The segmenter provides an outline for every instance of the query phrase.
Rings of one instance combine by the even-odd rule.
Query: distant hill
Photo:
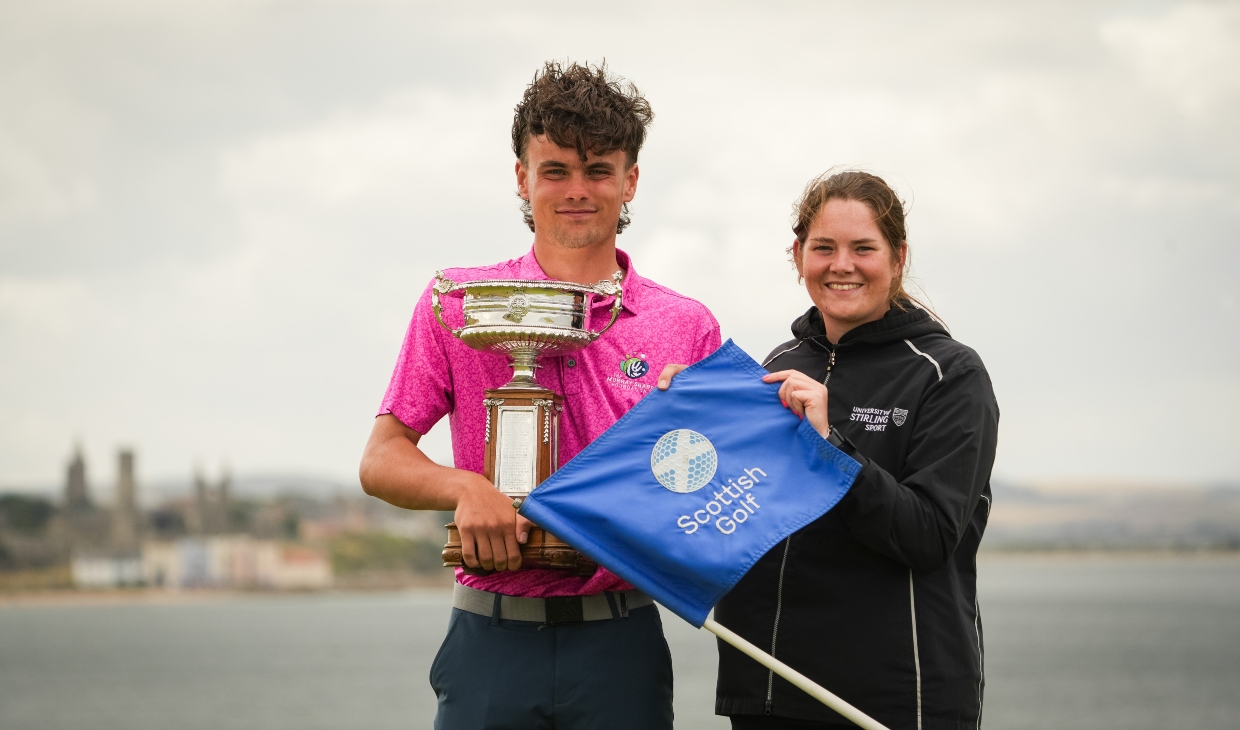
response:
[[[1183,485],[1085,481],[1048,483],[994,483],[994,500],[982,550],[1104,549],[1217,549],[1240,550],[1240,484]],[[357,481],[326,476],[291,473],[239,474],[232,478],[232,497],[266,501],[279,496],[294,496],[321,502],[336,497],[361,496],[361,488]],[[139,484],[139,501],[148,509],[168,501],[189,497],[193,485],[189,475],[180,479],[153,479]],[[13,492],[37,494],[60,502],[62,487],[36,489],[0,489],[0,493]],[[106,503],[111,491],[92,486],[95,497]]]
[[[1224,484],[1209,486],[1082,482],[1064,482],[1052,484],[1018,485],[994,484],[994,501],[982,549],[1217,549],[1240,550],[1240,484]]]
[[[244,474],[232,476],[231,489],[234,498],[268,499],[278,496],[294,495],[316,499],[323,499],[338,496],[356,496],[361,494],[361,487],[356,478],[350,481],[319,475],[310,475],[290,473]],[[157,501],[189,495],[192,489],[192,479],[188,476],[183,479],[157,480],[140,486],[146,493],[146,499]]]
[[[235,474],[230,484],[234,498],[264,500],[283,495],[295,495],[320,500],[337,496],[355,496],[362,492],[356,478],[351,481],[328,476],[292,473]],[[168,500],[189,496],[192,491],[192,476],[187,474],[184,478],[158,478],[138,481],[138,500],[144,506],[149,508]],[[13,493],[37,495],[58,502],[63,498],[64,485],[35,485],[31,486],[0,486],[0,494]],[[90,484],[92,499],[105,504],[110,502],[112,490],[110,481],[103,484],[94,481]],[[214,473],[211,477],[212,484],[219,478]]]

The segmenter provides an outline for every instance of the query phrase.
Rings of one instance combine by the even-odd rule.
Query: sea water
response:
[[[425,678],[446,626],[450,596],[445,590],[400,593],[198,597],[168,602],[0,603],[0,728],[7,730],[211,730],[232,728],[273,730],[430,728],[436,703]],[[987,679],[984,727],[999,730],[1031,728],[1240,728],[1240,557],[1088,556],[984,556],[979,563]],[[714,638],[663,612],[675,665],[677,728],[727,728],[727,722],[713,715],[715,655]]]

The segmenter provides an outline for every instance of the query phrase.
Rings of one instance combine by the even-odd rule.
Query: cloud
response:
[[[95,190],[90,180],[80,176],[64,178],[34,151],[21,144],[0,126],[0,222],[28,219],[48,219],[88,209],[96,202]]]
[[[0,277],[0,321],[17,330],[44,335],[62,334],[73,331],[80,320],[80,314],[88,299],[86,290],[82,282],[75,278],[41,279],[30,280],[17,278]]]
[[[1090,475],[1235,479],[1238,466],[1223,453],[1239,432],[1223,415],[1236,409],[1240,316],[1231,273],[1240,263],[1237,3],[1140,6],[993,4],[783,4],[631,3],[624,13],[541,14],[499,3],[481,9],[394,3],[69,4],[14,6],[0,12],[0,45],[12,60],[0,74],[0,410],[0,484],[55,480],[75,435],[100,453],[118,443],[136,444],[147,474],[186,474],[195,459],[229,459],[239,472],[288,469],[350,478],[417,295],[437,267],[488,263],[522,254],[531,240],[518,215],[508,138],[512,108],[531,73],[547,58],[605,59],[648,93],[658,115],[644,151],[633,225],[619,240],[643,274],[710,305],[728,334],[758,357],[788,337],[787,323],[809,304],[786,260],[790,210],[807,179],[834,165],[858,165],[883,174],[909,201],[915,272],[957,337],[979,351],[990,367],[1004,413],[999,474],[1013,479]],[[442,459],[445,427],[431,431]]]
[[[1224,109],[1234,116],[1240,98],[1240,31],[1240,4],[1232,2],[1214,3],[1186,3],[1172,7],[1157,15],[1119,17],[1104,23],[1099,32],[1105,44],[1122,59],[1137,69],[1145,81],[1157,87],[1172,98],[1182,110],[1203,121]]]
[[[265,209],[321,210],[358,212],[418,208],[430,211],[448,209],[466,211],[499,193],[512,193],[511,180],[494,174],[495,167],[511,166],[512,155],[504,139],[494,133],[509,124],[511,112],[495,100],[468,96],[450,96],[438,90],[421,91],[411,90],[396,93],[372,109],[344,111],[308,128],[263,136],[224,154],[221,179],[224,190],[247,214]]]

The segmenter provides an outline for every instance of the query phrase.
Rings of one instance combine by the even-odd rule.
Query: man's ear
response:
[[[635,196],[639,175],[639,168],[637,163],[635,163],[625,171],[625,188],[623,198],[623,202],[627,203],[632,201]]]
[[[515,172],[517,180],[519,198],[529,201],[528,178],[528,174],[522,161],[518,158],[515,162]]]

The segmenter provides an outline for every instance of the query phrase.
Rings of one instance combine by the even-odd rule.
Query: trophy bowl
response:
[[[485,390],[483,405],[486,410],[484,475],[504,495],[520,500],[558,468],[559,416],[563,409],[563,396],[539,385],[534,377],[540,355],[563,355],[586,348],[615,323],[623,306],[620,271],[612,279],[590,286],[551,280],[483,280],[456,284],[439,271],[432,289],[432,308],[439,323],[471,349],[508,356],[514,377],[502,388]],[[571,570],[582,576],[593,574],[596,564],[553,535],[535,526],[521,550],[523,567]],[[599,332],[589,329],[589,309],[592,296],[615,296],[609,321]],[[454,522],[448,525],[449,540],[443,551],[444,566],[463,566],[461,538]],[[444,320],[441,296],[462,295],[463,326],[452,329]],[[467,572],[484,574],[489,571],[465,568]]]
[[[602,281],[593,286],[550,280],[484,280],[457,284],[439,272],[432,291],[432,307],[438,322],[472,349],[509,356],[515,375],[505,388],[540,389],[533,377],[539,355],[562,355],[583,349],[604,333],[616,321],[622,306],[623,293],[619,285],[619,271],[613,281]],[[615,296],[610,322],[598,332],[588,329],[589,295]],[[440,296],[463,291],[464,326],[453,329],[443,320]]]

